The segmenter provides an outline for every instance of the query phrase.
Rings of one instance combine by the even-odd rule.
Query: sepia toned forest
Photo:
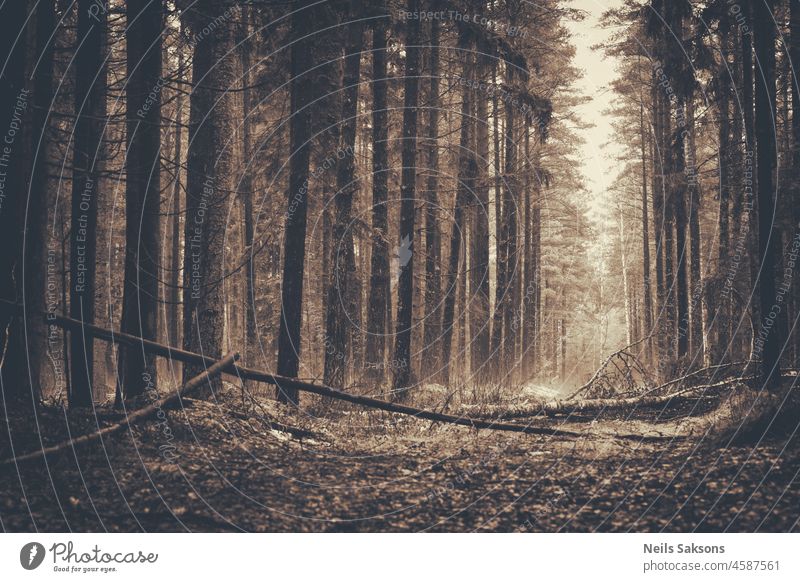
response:
[[[4,531],[475,531],[797,531],[797,457],[800,285],[795,272],[800,246],[800,89],[794,67],[800,60],[800,4],[794,0],[536,0],[8,0],[0,5],[0,134],[0,409],[0,522]],[[613,74],[587,90],[587,51],[613,63]],[[602,169],[587,163],[587,151],[605,155]]]

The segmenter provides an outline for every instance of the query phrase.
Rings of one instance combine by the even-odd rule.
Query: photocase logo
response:
[[[402,268],[408,264],[412,256],[413,251],[412,249],[413,243],[408,235],[405,235],[401,240],[400,245],[395,248],[394,256],[397,257],[399,265]]]
[[[27,570],[33,570],[40,566],[45,557],[45,549],[42,544],[35,542],[30,542],[23,546],[20,552],[20,562],[23,568]]]

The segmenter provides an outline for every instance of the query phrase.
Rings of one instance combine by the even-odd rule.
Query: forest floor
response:
[[[0,468],[0,524],[4,531],[525,531],[798,531],[800,515],[800,441],[794,425],[750,445],[709,444],[702,438],[640,442],[613,436],[645,422],[650,427],[673,426],[676,419],[702,415],[710,405],[702,401],[677,411],[662,408],[597,416],[538,419],[539,424],[583,432],[585,437],[559,437],[470,429],[319,401],[314,408],[326,416],[291,411],[266,398],[246,403],[232,390],[215,401],[186,400],[184,408],[167,411],[165,421],[147,421],[101,443],[27,466]],[[31,439],[12,443],[18,455],[90,431],[98,423],[92,413],[65,415],[63,408],[43,408],[36,419],[10,416],[9,427]],[[119,420],[112,408],[97,409],[101,425]],[[7,430],[0,440],[0,459],[12,457]],[[278,421],[301,430],[287,432],[268,427]]]

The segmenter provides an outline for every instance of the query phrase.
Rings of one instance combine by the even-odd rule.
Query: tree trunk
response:
[[[644,334],[648,335],[652,333],[652,303],[649,220],[648,205],[646,146],[648,134],[645,129],[644,118],[644,97],[640,104],[640,126],[642,177],[642,246],[643,268],[643,284]],[[652,362],[653,358],[653,342],[650,338],[646,344],[646,355],[648,360]]]
[[[460,142],[458,161],[458,180],[451,233],[449,262],[445,290],[442,341],[442,362],[441,383],[449,386],[450,378],[450,367],[456,298],[459,270],[459,257],[462,245],[464,208],[469,193],[473,191],[475,171],[475,163],[470,154],[470,114],[471,110],[469,88],[464,85],[462,95]],[[460,41],[461,50],[464,60],[464,79],[470,79],[469,49],[462,37]]]
[[[0,322],[0,360],[2,364],[0,384],[4,401],[8,407],[27,401],[36,402],[42,397],[47,345],[47,328],[43,319],[32,315],[44,312],[46,308],[45,296],[46,278],[55,276],[46,257],[48,180],[47,163],[52,136],[49,135],[49,117],[52,94],[54,7],[52,0],[36,3],[33,13],[35,20],[35,53],[32,61],[27,60],[28,47],[25,36],[25,19],[30,9],[26,1],[4,6],[0,17],[1,35],[8,61],[0,78],[5,148],[0,154],[0,234],[2,238],[0,298],[23,303],[22,315],[7,318],[4,313]],[[25,88],[25,79],[33,76],[33,100],[30,104],[30,90]],[[35,67],[31,75],[25,75],[25,62],[32,62]],[[27,166],[28,157],[33,157],[32,166]],[[30,170],[30,180],[26,184],[25,175]],[[62,379],[56,369],[56,380]],[[25,119],[32,116],[32,123]]]
[[[730,86],[728,82],[729,69],[727,60],[728,46],[728,34],[723,32],[720,39],[723,62],[719,70],[718,77],[720,85],[718,93],[717,107],[719,116],[719,200],[718,223],[719,238],[718,247],[717,284],[721,286],[728,275],[729,231],[729,207],[731,176],[730,157],[731,142],[730,137]],[[732,298],[727,294],[727,289],[719,298],[712,320],[716,331],[714,364],[721,364],[729,347],[728,327],[731,313],[729,307]]]
[[[500,359],[503,342],[503,305],[506,282],[506,265],[505,254],[506,242],[504,237],[503,204],[501,189],[502,184],[500,152],[500,130],[499,126],[500,112],[496,90],[492,95],[494,178],[494,186],[493,191],[495,207],[495,293],[492,322],[491,343],[492,374],[495,380],[499,379],[500,373]],[[497,87],[497,63],[493,69],[493,85]]]
[[[54,0],[45,0],[36,4],[36,57],[33,78],[34,89],[31,135],[31,150],[34,157],[32,165],[26,216],[22,222],[25,226],[23,257],[26,268],[23,272],[25,292],[23,301],[28,314],[40,313],[48,309],[47,290],[51,281],[55,286],[55,271],[50,262],[50,246],[48,242],[48,195],[50,188],[48,164],[54,139],[50,129],[50,116],[53,97],[53,69],[54,37],[56,25]],[[43,383],[48,351],[48,328],[40,318],[26,316],[27,328],[26,337],[19,336],[19,345],[27,355],[28,376],[31,393],[34,397],[43,397]],[[62,372],[55,368],[55,382],[63,381]],[[53,292],[52,304],[55,297]]]
[[[223,281],[224,277],[223,246],[227,216],[227,201],[234,192],[233,177],[233,152],[228,140],[233,130],[233,94],[227,91],[220,93],[220,88],[233,87],[233,63],[228,61],[233,58],[233,34],[231,22],[222,15],[223,9],[210,0],[204,0],[194,5],[187,16],[194,30],[202,30],[212,22],[218,23],[213,35],[198,35],[194,53],[190,110],[185,233],[184,272],[184,325],[183,344],[185,349],[203,352],[217,359],[221,355],[224,327]],[[184,383],[203,371],[195,366],[185,366],[183,371]],[[221,388],[221,381],[217,378],[210,387],[212,391]]]
[[[18,283],[22,270],[21,218],[24,214],[25,201],[24,194],[24,141],[18,130],[24,127],[23,118],[28,109],[28,90],[25,86],[26,43],[18,37],[25,26],[27,14],[27,2],[5,2],[0,9],[0,48],[7,61],[0,70],[0,117],[4,134],[12,127],[15,133],[8,147],[0,152],[0,238],[3,250],[0,254],[0,298],[17,303],[22,300],[22,288]],[[21,369],[13,364],[9,358],[2,357],[3,396],[16,400],[24,397],[24,383],[20,381]],[[8,310],[3,310],[0,314],[0,355],[5,355],[22,328],[19,316]]]
[[[242,350],[245,362],[249,365],[253,365],[258,353],[256,346],[258,342],[256,327],[257,316],[255,298],[257,293],[256,286],[254,238],[253,179],[253,164],[251,148],[253,122],[250,85],[251,81],[251,54],[250,9],[247,4],[242,4],[242,22],[239,28],[238,48],[242,67],[242,141],[241,148],[243,166],[241,179],[238,185],[239,197],[242,202],[244,233],[244,243],[246,255],[244,304],[244,345]]]
[[[127,26],[126,30],[128,81],[126,85],[127,151],[126,158],[126,238],[125,267],[121,331],[155,341],[158,339],[158,296],[161,236],[160,225],[160,148],[162,51],[161,40],[163,25],[163,2],[150,0],[132,0],[127,3]],[[143,394],[147,386],[157,386],[155,359],[142,350],[121,348],[119,354],[120,393],[125,399]]]
[[[440,78],[439,62],[440,22],[434,18],[431,22],[431,47],[430,92],[428,108],[428,146],[429,150],[428,173],[426,188],[425,225],[426,256],[425,269],[425,308],[423,340],[424,349],[423,354],[424,369],[434,372],[440,367],[441,343],[440,338],[442,330],[441,321],[442,313],[439,307],[441,299],[441,234],[439,225],[438,174],[439,170],[438,135]]]
[[[792,216],[795,228],[800,228],[800,82],[794,74],[791,78],[791,95],[792,115],[791,122],[792,144],[792,176],[793,182],[790,194],[792,202],[793,211]],[[800,67],[800,2],[790,2],[790,11],[789,57],[795,71]],[[797,323],[793,323],[794,329],[790,331],[792,357],[790,366],[795,367],[800,356],[800,331],[797,327]],[[795,311],[793,321],[797,318],[800,311],[800,282],[794,281],[792,296]]]
[[[758,283],[758,291],[761,321],[757,330],[756,355],[761,357],[759,374],[763,388],[778,389],[780,382],[780,341],[779,322],[781,306],[777,305],[775,274],[777,247],[777,234],[774,228],[775,215],[774,184],[774,172],[776,167],[775,120],[776,113],[775,92],[775,32],[772,12],[773,0],[754,3],[753,10],[755,60],[760,73],[756,76],[755,105],[755,135],[757,152],[758,262],[761,268]]]
[[[514,359],[516,336],[516,327],[513,323],[515,304],[515,287],[518,276],[517,272],[519,265],[517,253],[517,223],[518,207],[517,194],[518,182],[516,174],[516,124],[514,106],[507,103],[505,110],[506,116],[505,139],[505,169],[503,197],[503,220],[505,275],[505,287],[503,295],[503,323],[504,331],[502,355],[502,366],[510,373]],[[506,61],[505,74],[507,87],[514,87],[514,64]]]
[[[357,190],[355,178],[355,146],[357,122],[358,89],[360,77],[360,63],[363,39],[363,25],[356,20],[347,24],[347,40],[345,48],[345,61],[342,82],[343,91],[341,140],[339,150],[348,154],[338,161],[337,168],[336,218],[334,222],[331,260],[332,260],[327,302],[324,380],[326,385],[339,389],[344,389],[350,356],[349,342],[350,336],[349,322],[355,318],[352,298],[353,292],[351,279],[354,275],[353,252],[353,238],[351,220],[353,198]],[[356,18],[355,6],[351,5],[350,17]]]
[[[531,177],[530,118],[526,116],[524,127],[524,188],[523,192],[524,200],[524,212],[522,225],[523,239],[523,269],[522,285],[523,289],[519,306],[522,316],[521,326],[522,330],[521,338],[522,380],[527,381],[531,372],[531,350],[533,339],[531,323],[536,313],[532,300],[533,279],[532,274],[532,235],[531,222],[532,218],[531,203]]]
[[[476,94],[476,146],[478,170],[479,174],[476,180],[476,203],[472,224],[470,273],[471,277],[471,319],[470,323],[471,339],[471,361],[472,381],[484,385],[488,378],[490,339],[490,283],[489,258],[490,244],[489,221],[489,124],[486,95]],[[482,82],[486,81],[488,68],[487,58],[482,50],[477,56],[477,69],[478,79]]]
[[[684,186],[685,172],[684,129],[684,122],[677,124],[675,134],[673,159],[675,164],[674,171],[675,181],[673,195],[676,236],[676,302],[677,312],[676,316],[677,354],[680,359],[688,355],[689,323],[689,306],[687,272],[688,247],[687,243],[686,192]],[[678,104],[677,119],[685,119],[685,109],[682,97]]]
[[[380,18],[374,23],[372,43],[373,74],[372,85],[372,145],[373,149],[372,168],[372,238],[370,282],[367,319],[366,362],[368,373],[371,377],[381,379],[385,377],[385,365],[387,326],[387,305],[390,295],[390,270],[388,250],[388,180],[389,174],[388,151],[387,65],[387,33],[385,20]]]
[[[312,112],[309,105],[314,101],[312,76],[308,73],[313,65],[311,35],[313,30],[310,0],[295,0],[292,5],[291,34],[293,41],[291,48],[290,90],[291,94],[289,183],[284,245],[284,261],[281,294],[281,307],[277,367],[279,375],[293,377],[298,376],[301,347],[300,338],[302,315],[303,284],[309,177],[309,167]],[[299,403],[297,390],[292,387],[277,385],[278,401],[295,404]]]
[[[400,266],[399,279],[397,287],[397,314],[395,334],[394,366],[395,364],[393,388],[396,396],[399,396],[409,388],[412,381],[411,362],[410,356],[413,307],[413,290],[414,256],[413,249],[415,212],[417,127],[419,88],[419,21],[415,19],[406,21],[406,59],[403,121],[401,197],[399,245]],[[412,13],[419,11],[419,0],[408,0],[408,11]]]
[[[181,181],[182,161],[183,113],[184,101],[182,93],[178,91],[176,98],[175,147],[173,157],[173,164],[175,173],[172,191],[171,248],[170,277],[168,306],[169,322],[169,333],[168,344],[173,345],[180,345],[180,292],[181,284],[180,275],[182,270],[181,261],[181,235],[182,195]],[[179,51],[178,60],[179,80],[183,81],[183,74],[184,64],[183,51]]]
[[[622,275],[624,310],[626,338],[627,345],[631,345],[633,342],[630,300],[630,292],[627,261],[627,239],[623,216],[623,210],[621,206],[617,210],[618,234],[619,238]]]
[[[688,155],[691,166],[691,173],[689,179],[689,209],[690,259],[689,264],[690,276],[691,318],[690,341],[693,359],[701,362],[705,351],[704,344],[702,306],[701,298],[702,294],[701,261],[700,257],[701,247],[699,219],[700,205],[700,183],[697,174],[697,166],[695,136],[695,118],[694,101],[691,95],[687,102],[687,115],[689,126],[689,134]]]
[[[70,315],[75,319],[93,323],[95,314],[96,243],[99,176],[104,154],[102,141],[105,122],[106,81],[104,55],[106,27],[106,14],[100,10],[95,16],[91,9],[94,0],[80,0],[78,4],[78,21],[75,84],[75,128],[72,185],[70,264]],[[71,376],[69,400],[70,406],[91,406],[93,399],[93,380],[94,356],[93,341],[73,331],[70,335]]]

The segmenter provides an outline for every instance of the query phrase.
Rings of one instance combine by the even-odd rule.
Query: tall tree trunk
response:
[[[648,205],[646,146],[648,134],[645,128],[644,117],[644,103],[642,98],[640,105],[640,125],[642,180],[642,246],[643,268],[643,300],[645,334],[649,335],[653,332],[652,325],[652,303],[649,220]],[[653,344],[652,338],[647,341],[646,348],[646,356],[649,361],[653,361]]]
[[[503,201],[501,193],[502,181],[502,175],[500,155],[500,129],[499,124],[500,112],[497,93],[495,90],[492,95],[493,139],[493,150],[494,186],[493,191],[495,207],[495,294],[492,319],[491,344],[492,374],[495,380],[499,378],[501,366],[500,364],[503,341],[503,305],[506,282],[506,262],[504,254],[506,246],[503,230]],[[497,63],[493,69],[493,85],[497,87]]]
[[[370,281],[367,318],[366,363],[370,375],[375,378],[383,379],[385,375],[384,371],[386,348],[387,326],[387,305],[390,295],[390,269],[388,249],[388,119],[387,96],[387,31],[385,18],[380,18],[374,22],[372,42],[373,75],[372,84],[372,146],[373,150],[372,167],[372,239]]]
[[[78,26],[75,81],[75,110],[76,118],[73,162],[70,249],[70,316],[92,325],[95,314],[96,244],[98,199],[101,194],[97,189],[104,155],[102,139],[105,120],[106,81],[104,55],[106,27],[106,14],[101,10],[95,15],[91,9],[94,0],[80,0],[78,4]],[[94,357],[93,340],[78,331],[71,331],[70,338],[71,375],[69,400],[70,406],[91,406],[93,399],[93,381]]]
[[[233,153],[229,138],[233,130],[233,94],[219,89],[233,87],[233,32],[231,23],[223,14],[223,8],[211,0],[202,0],[192,6],[187,16],[194,30],[202,30],[213,22],[218,23],[212,35],[196,35],[197,41],[194,52],[189,127],[184,265],[184,323],[183,344],[185,349],[217,357],[221,356],[224,327],[223,281],[224,277],[223,246],[227,216],[227,202],[235,190],[233,182]],[[186,365],[182,373],[185,382],[202,372],[201,367]],[[222,385],[218,377],[209,386],[214,392]]]
[[[326,385],[340,389],[344,388],[350,355],[349,343],[350,333],[348,322],[355,317],[352,298],[353,256],[353,241],[351,218],[353,198],[357,190],[355,179],[355,146],[357,122],[358,89],[360,77],[360,63],[363,39],[363,28],[358,19],[347,24],[344,73],[342,78],[343,94],[340,151],[350,153],[339,160],[337,166],[337,191],[335,200],[336,214],[333,231],[330,279],[328,289],[326,329],[324,380]],[[350,17],[357,19],[355,5],[351,4]]]
[[[506,117],[505,138],[505,168],[503,202],[503,219],[505,274],[505,286],[503,298],[503,324],[504,330],[502,360],[504,368],[510,371],[514,357],[514,351],[516,339],[516,327],[512,324],[515,307],[515,288],[518,277],[517,271],[519,264],[517,252],[517,227],[518,205],[517,196],[518,182],[516,174],[516,124],[514,106],[505,106]],[[514,63],[506,62],[505,74],[507,87],[514,87]]]
[[[31,9],[27,2],[4,5],[0,14],[0,34],[7,59],[0,76],[0,98],[2,102],[4,137],[4,148],[0,155],[0,232],[3,251],[0,258],[0,298],[23,303],[23,314],[15,316],[9,311],[3,311],[0,332],[0,388],[7,408],[26,401],[35,402],[42,397],[47,341],[47,328],[40,314],[46,310],[45,287],[51,271],[43,266],[49,264],[45,256],[46,239],[48,178],[47,163],[51,138],[49,134],[49,116],[52,98],[54,7],[52,0],[37,3],[32,13],[35,19],[35,42],[33,59],[28,62],[25,20]],[[25,64],[33,62],[33,100],[30,104],[30,90],[25,87]],[[31,167],[26,164],[28,156],[33,158]],[[26,184],[25,175],[30,170],[30,180]]]
[[[242,175],[238,185],[239,197],[242,202],[245,253],[246,253],[244,304],[244,345],[243,349],[245,362],[253,365],[258,354],[256,347],[258,340],[256,330],[256,277],[255,268],[253,190],[253,163],[251,149],[252,131],[251,76],[251,54],[250,9],[247,4],[242,4],[242,21],[239,27],[238,47],[242,70],[242,134],[241,139]]]
[[[126,237],[125,268],[121,332],[158,342],[158,294],[161,238],[160,225],[160,148],[162,51],[161,40],[163,25],[163,2],[150,0],[132,0],[127,3],[127,26],[126,31],[128,79],[126,86],[127,149],[126,158]],[[157,385],[155,357],[142,349],[121,347],[119,351],[120,394],[125,398],[135,397],[143,393],[148,387]]]
[[[691,318],[690,341],[693,359],[701,361],[705,351],[704,344],[702,306],[701,297],[702,293],[701,262],[700,256],[701,248],[699,219],[700,205],[700,183],[697,174],[697,164],[695,138],[695,118],[694,101],[691,96],[687,101],[687,115],[689,126],[688,143],[688,155],[691,166],[691,173],[689,179],[689,209],[690,259],[689,263],[690,277]]]
[[[313,80],[309,72],[313,65],[311,35],[313,30],[311,4],[311,0],[295,0],[292,5],[291,34],[293,41],[291,48],[290,86],[291,98],[289,183],[284,245],[284,261],[281,294],[281,308],[278,347],[277,374],[295,378],[298,374],[301,348],[300,337],[302,315],[303,283],[308,196],[310,146],[312,112],[309,106],[313,101]],[[280,402],[299,404],[299,397],[297,389],[280,385],[276,388]]]
[[[775,278],[776,257],[778,252],[777,243],[777,234],[774,228],[776,203],[774,197],[774,172],[776,167],[775,120],[776,113],[775,92],[775,32],[772,12],[773,0],[764,0],[753,5],[754,42],[756,65],[758,71],[755,94],[755,133],[757,157],[758,251],[760,270],[758,281],[758,291],[761,321],[757,331],[756,349],[761,358],[759,373],[762,385],[769,389],[776,389],[780,383],[780,341],[779,322],[781,306],[777,305]]]
[[[718,75],[720,86],[718,93],[717,106],[719,117],[719,200],[718,223],[719,238],[718,247],[717,284],[721,286],[725,280],[728,272],[729,234],[729,207],[731,178],[730,155],[731,144],[730,135],[730,85],[728,81],[729,74],[727,57],[728,51],[728,33],[723,33],[720,40],[722,51],[723,63],[720,67]],[[714,363],[722,363],[729,346],[729,336],[728,331],[731,312],[729,308],[731,298],[724,293],[719,296],[713,318],[713,326],[716,330]]]
[[[527,381],[531,372],[531,350],[533,339],[531,323],[537,311],[533,308],[532,295],[533,276],[532,269],[532,235],[531,222],[532,218],[531,203],[531,159],[530,136],[531,125],[530,117],[526,116],[524,127],[524,187],[523,191],[524,201],[524,212],[522,225],[523,239],[523,272],[522,283],[523,291],[519,308],[523,314],[521,323],[522,331],[521,338],[522,380]]]
[[[182,191],[181,184],[183,131],[183,113],[184,103],[183,94],[179,91],[176,95],[176,108],[175,137],[173,163],[175,174],[172,187],[171,245],[170,279],[168,299],[169,329],[168,343],[175,346],[180,345],[180,306],[181,298],[180,293],[181,281],[180,276],[182,271],[181,258],[181,227]],[[179,51],[178,60],[179,80],[183,80],[184,59],[183,51]]]
[[[28,110],[29,91],[25,86],[26,41],[20,31],[24,30],[28,7],[27,2],[5,2],[0,8],[0,49],[5,57],[0,69],[0,117],[4,134],[11,129],[14,133],[9,138],[12,142],[0,154],[0,239],[3,250],[0,254],[0,298],[15,302],[22,301],[22,286],[18,284],[22,270],[22,247],[20,221],[24,213],[25,202],[24,191],[25,186],[24,173],[25,143],[18,131],[24,127],[23,118]],[[2,388],[4,397],[16,400],[25,396],[21,379],[21,369],[13,364],[7,356],[2,358]],[[5,356],[12,340],[22,330],[13,311],[0,310],[0,356]]]
[[[486,95],[477,94],[475,98],[476,104],[476,146],[478,170],[476,181],[476,205],[472,223],[470,277],[471,275],[471,319],[470,323],[471,339],[471,369],[473,382],[484,384],[488,378],[490,339],[490,282],[489,259],[490,243],[489,220],[489,124]],[[485,83],[488,70],[488,61],[482,49],[477,56],[477,74],[480,81]]]
[[[684,187],[685,169],[684,133],[685,127],[680,123],[676,126],[673,157],[675,166],[674,171],[675,181],[673,195],[676,236],[676,309],[677,356],[682,358],[688,354],[689,324],[689,306],[687,272],[688,247],[687,243],[686,191]],[[677,119],[685,119],[685,109],[683,98],[678,103]]]
[[[464,233],[464,210],[469,194],[474,191],[475,163],[472,155],[470,130],[472,126],[471,114],[472,110],[469,83],[465,83],[462,88],[462,95],[460,137],[458,160],[458,175],[451,233],[449,261],[445,289],[442,342],[442,383],[448,386],[450,379],[451,355],[455,321],[455,309],[459,279],[459,261]],[[470,43],[466,31],[462,29],[459,36],[458,53],[463,60],[462,79],[471,80],[472,74]]]
[[[531,226],[533,238],[532,243],[531,268],[533,284],[533,316],[530,323],[531,327],[532,344],[533,352],[532,358],[533,364],[533,373],[537,375],[540,369],[541,343],[541,333],[543,317],[541,306],[542,278],[541,265],[542,261],[541,222],[542,179],[540,175],[540,147],[535,147],[533,164],[534,176],[534,187],[532,205],[532,222]]]
[[[438,177],[439,167],[438,137],[440,80],[439,61],[439,45],[440,27],[439,20],[433,18],[431,25],[430,57],[431,61],[430,76],[430,92],[428,108],[428,175],[426,187],[425,224],[426,257],[425,268],[425,308],[423,340],[424,349],[423,354],[424,368],[433,372],[439,369],[441,350],[441,311],[439,307],[441,299],[441,235],[439,223]]]
[[[658,356],[658,362],[659,378],[664,378],[668,364],[667,343],[668,338],[666,296],[666,285],[664,269],[665,215],[665,184],[664,175],[666,171],[664,155],[664,129],[663,100],[654,72],[651,90],[651,98],[653,105],[653,136],[651,146],[652,172],[653,178],[653,212],[656,272],[656,318],[654,326],[658,331],[656,335],[656,345]]]
[[[629,283],[627,259],[627,239],[623,216],[623,210],[620,205],[617,210],[618,234],[618,239],[620,247],[620,255],[622,275],[624,311],[625,322],[626,340],[627,345],[633,344],[633,340],[630,301],[631,296]]]
[[[43,396],[44,373],[47,359],[48,343],[48,328],[39,315],[47,310],[46,290],[49,284],[48,277],[55,281],[55,271],[50,271],[48,236],[48,195],[50,188],[48,163],[50,159],[53,138],[50,127],[50,116],[53,98],[53,68],[54,38],[56,29],[55,4],[52,0],[45,0],[36,4],[35,13],[36,24],[35,57],[33,74],[33,108],[30,146],[33,158],[26,215],[21,223],[25,225],[23,241],[23,261],[27,267],[23,273],[25,316],[27,328],[25,336],[18,336],[20,348],[27,354],[28,376],[31,394],[35,397]],[[57,369],[55,375],[58,382],[60,373]],[[48,268],[37,268],[48,264]]]
[[[793,223],[796,228],[800,228],[800,81],[797,77],[797,72],[800,67],[800,2],[790,2],[790,20],[789,55],[795,73],[791,78],[791,94],[792,116],[791,122],[792,142],[792,188],[790,193],[793,211]],[[796,320],[800,309],[800,282],[794,281],[792,296],[795,312],[792,321],[793,329],[790,329],[791,347],[792,354],[791,365],[796,367],[800,352],[800,332],[797,328]]]
[[[758,214],[756,207],[757,172],[755,168],[756,150],[755,120],[754,113],[754,85],[753,34],[743,34],[741,40],[742,76],[742,102],[745,140],[745,170],[750,169],[750,179],[748,185],[747,172],[744,173],[743,188],[745,195],[745,207],[748,211],[749,232],[755,235],[748,237],[748,260],[750,284],[750,289],[756,289],[760,268],[757,261],[758,247]],[[759,326],[759,306],[756,298],[752,297],[749,308],[752,329],[757,331],[751,337],[751,355],[755,355],[757,334]],[[754,29],[752,2],[745,2],[743,6],[743,13],[750,28]]]
[[[404,94],[402,156],[401,198],[399,244],[400,268],[397,290],[397,314],[395,336],[394,362],[395,366],[393,387],[395,395],[399,396],[409,388],[412,380],[410,350],[413,318],[414,260],[413,246],[415,214],[417,129],[419,89],[419,37],[420,27],[418,19],[411,19],[406,22],[406,63],[404,85]],[[419,11],[419,0],[408,0],[408,11],[412,13]]]

